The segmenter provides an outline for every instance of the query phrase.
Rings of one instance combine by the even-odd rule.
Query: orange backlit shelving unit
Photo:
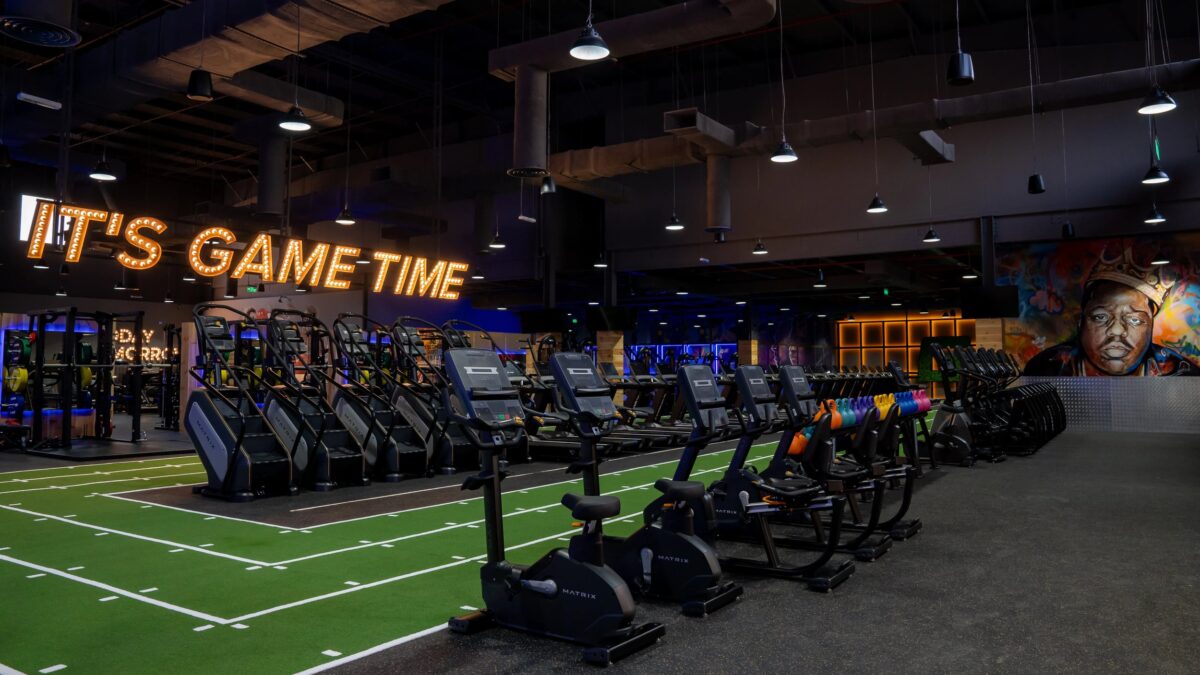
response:
[[[916,378],[921,340],[926,337],[968,336],[975,345],[976,320],[958,318],[956,309],[953,317],[943,316],[947,310],[931,310],[927,315],[914,312],[856,316],[852,319],[844,319],[837,322],[837,348],[839,366],[885,366],[890,361],[895,361],[903,366],[911,378]]]

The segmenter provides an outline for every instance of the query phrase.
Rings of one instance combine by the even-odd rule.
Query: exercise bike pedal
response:
[[[626,637],[601,645],[585,647],[582,651],[582,657],[585,662],[596,665],[607,666],[631,655],[656,643],[665,635],[666,629],[663,624],[655,622],[649,622],[634,627]]]
[[[707,598],[690,600],[681,604],[681,613],[686,616],[701,618],[738,600],[744,592],[744,588],[740,585],[732,582],[727,582],[717,587],[713,593]]]
[[[469,613],[451,618],[448,622],[448,627],[450,631],[455,633],[469,635],[477,633],[487,629],[495,625],[495,620],[493,615],[489,612],[485,610],[476,610]]]

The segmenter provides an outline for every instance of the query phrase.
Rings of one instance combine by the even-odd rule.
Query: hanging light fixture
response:
[[[175,302],[171,293],[169,291],[165,296],[163,302],[166,304],[172,304]]]
[[[1144,218],[1144,223],[1151,225],[1157,225],[1167,221],[1166,217],[1158,210],[1155,200]]]
[[[372,261],[369,251],[368,252],[365,248],[360,250],[360,253],[358,257],[354,263],[361,266],[370,265]]]
[[[1138,113],[1145,115],[1156,115],[1171,111],[1177,108],[1177,102],[1163,89],[1156,84],[1147,95],[1138,109]]]
[[[1160,250],[1153,258],[1150,262],[1151,265],[1156,266],[1161,266],[1165,265],[1170,264],[1170,260],[1168,256],[1164,252]]]
[[[1154,42],[1157,27],[1165,26],[1165,17],[1155,12],[1161,12],[1161,5],[1157,2],[1152,2],[1148,0],[1145,4],[1144,16],[1145,20],[1145,65],[1150,74],[1150,90],[1137,110],[1139,114],[1150,116],[1162,114],[1176,109],[1177,103],[1160,85],[1157,79],[1157,70],[1155,60],[1156,51]],[[1166,35],[1159,35],[1160,40],[1165,41]],[[1166,55],[1166,49],[1164,44],[1162,54]]]
[[[780,143],[769,160],[775,163],[791,163],[798,160],[798,156],[787,140],[786,133],[786,122],[787,102],[784,72],[783,8],[782,3],[778,3],[778,13],[779,28],[778,32],[779,46],[779,62],[781,105],[781,139]]]
[[[813,288],[826,288],[827,286],[824,273],[822,268],[818,268],[818,276],[817,280],[813,284]]]
[[[592,1],[588,2],[588,14],[585,26],[580,34],[573,44],[569,52],[572,57],[585,61],[593,61],[607,58],[610,53],[608,46],[593,25]]]
[[[879,195],[879,171],[877,125],[875,94],[874,61],[873,54],[873,11],[869,5],[868,10],[869,56],[871,103],[872,135],[873,145],[873,160],[875,183],[875,193],[867,209],[868,214],[879,214],[886,213],[888,209]]]
[[[1150,185],[1163,184],[1171,181],[1169,176],[1156,162],[1151,164],[1149,169],[1141,181],[1143,184]]]
[[[39,270],[46,270],[50,269],[50,265],[43,259],[38,259],[33,262],[33,268]]]
[[[473,280],[484,280],[485,276],[480,272],[476,271],[470,278]]]
[[[280,119],[278,126],[287,132],[297,133],[309,131],[312,127],[299,106],[299,78],[301,42],[300,21],[300,5],[296,4],[296,40],[294,86],[294,97],[292,106],[284,117]]]
[[[238,283],[236,279],[230,277],[226,279],[225,289],[223,296],[226,299],[233,299],[237,297],[237,289]]]
[[[754,255],[768,255],[768,250],[763,242],[760,237],[751,253]]]
[[[593,263],[593,267],[599,269],[606,269],[608,266],[605,256],[603,252],[601,252],[597,260]]]
[[[934,226],[930,226],[922,240],[925,243],[936,243],[941,241],[941,238],[933,227]]]
[[[307,286],[303,283],[298,283],[295,287],[295,292],[300,293],[307,293],[309,290]]]
[[[64,263],[60,264],[59,272],[60,276],[66,276],[70,274],[70,270],[68,264],[64,262]]]
[[[1036,171],[1027,178],[1027,193],[1033,195],[1042,194],[1046,192],[1044,177],[1036,170],[1038,165],[1036,118],[1035,82],[1035,70],[1040,73],[1040,65],[1035,68],[1035,38],[1032,17],[1031,0],[1026,0],[1025,7],[1027,50],[1027,57],[1029,84],[1031,136],[1031,145],[1033,164]]]
[[[952,86],[965,86],[973,83],[975,79],[973,60],[970,54],[962,51],[959,2],[955,0],[955,13],[956,53],[952,55],[948,64],[947,75],[947,82]]]
[[[67,296],[67,292],[64,288],[60,286],[56,292],[55,295],[59,297],[63,297]]]
[[[101,158],[97,163],[89,174],[89,178],[98,182],[112,182],[117,180],[117,176],[112,167],[106,158],[106,147]]]
[[[557,187],[555,182],[552,176],[548,175],[542,177],[540,191],[541,195],[553,194],[556,193]]]
[[[185,269],[182,275],[181,280],[185,282],[195,282],[197,279],[195,274],[190,268],[185,268]]]
[[[199,102],[209,102],[213,100],[213,85],[211,73],[204,69],[204,44],[207,19],[207,9],[208,3],[204,3],[202,10],[202,20],[200,24],[200,39],[198,43],[200,50],[198,67],[190,73],[186,95],[188,99]]]
[[[685,226],[678,216],[673,212],[664,227],[664,229],[668,231],[681,231],[685,229]]]
[[[118,291],[123,291],[128,290],[127,275],[126,268],[122,267],[118,281],[114,283],[113,290]]]
[[[1151,116],[1148,120],[1148,124],[1150,139],[1150,166],[1147,172],[1142,179],[1142,183],[1146,185],[1153,185],[1164,184],[1170,181],[1170,176],[1160,167],[1161,153],[1160,144],[1158,139],[1156,121]]]
[[[506,244],[501,238],[498,219],[497,216],[496,223],[496,227],[493,239],[491,241],[488,245],[488,248],[494,250],[501,250],[506,248]]]
[[[978,276],[973,270],[963,274],[961,278],[964,280],[975,280],[979,278],[979,274]]]

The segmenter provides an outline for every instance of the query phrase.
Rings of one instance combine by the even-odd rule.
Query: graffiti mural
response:
[[[1037,244],[1002,251],[997,263],[997,284],[1018,286],[1020,302],[1020,318],[1005,320],[1004,346],[1025,362],[1026,375],[1128,376],[1200,375],[1200,255],[1200,235],[1190,234],[1146,239],[1107,239]]]

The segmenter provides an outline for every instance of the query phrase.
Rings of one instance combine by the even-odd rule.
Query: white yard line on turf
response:
[[[49,480],[97,475],[109,475],[121,473],[127,473],[151,470],[173,468],[189,468],[203,466],[198,462],[193,462],[182,464],[167,464],[150,467],[145,466],[129,469],[124,469],[108,471],[98,471],[82,473],[78,472],[67,474],[58,474],[47,476],[40,476],[28,478],[16,478],[5,480],[0,480],[0,484],[13,483],[26,483],[34,481]]]
[[[49,486],[33,488],[27,488],[12,490],[0,491],[0,495],[40,491],[57,490],[64,490],[87,486],[137,481],[148,481],[187,476],[202,475],[206,472],[193,472],[146,477],[135,477],[82,483],[59,486]]]
[[[0,663],[0,675],[25,675],[23,672],[10,667]]]
[[[81,468],[89,468],[97,466],[106,466],[126,464],[145,464],[150,462],[179,461],[179,456],[174,456],[170,457],[158,457],[141,460],[122,460],[110,462],[90,462],[79,464],[75,464],[59,467],[48,467],[29,469],[6,471],[0,472],[0,476],[6,476],[14,474],[44,471],[68,471],[62,476],[69,476],[72,469]]]
[[[87,523],[77,520],[5,505],[0,505],[0,509],[32,516],[42,517],[71,525],[118,535],[153,543],[185,549],[204,554],[236,561],[247,564],[266,565],[272,564],[256,560],[177,542],[152,537]]]
[[[231,621],[193,610],[113,586],[52,568],[0,554],[0,560],[86,585],[135,600],[206,621],[222,624],[232,623]]]
[[[130,494],[152,490],[162,489],[155,486],[155,488],[140,488],[133,490],[101,494],[100,496],[135,504],[144,505],[203,516],[207,519],[214,518],[262,526],[277,530],[283,529],[292,530],[309,529],[277,525],[267,522],[216,514],[170,505],[145,501],[124,496]]]
[[[434,626],[375,646],[359,652],[341,657],[337,659],[299,672],[294,675],[314,675],[386,650],[447,629],[447,624],[444,622]],[[0,675],[4,675],[1,671]]]

